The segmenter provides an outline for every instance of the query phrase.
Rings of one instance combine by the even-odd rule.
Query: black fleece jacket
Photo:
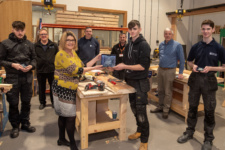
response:
[[[130,79],[143,79],[147,78],[150,65],[150,54],[151,50],[149,45],[141,34],[140,34],[138,38],[133,42],[131,38],[129,42],[126,46],[125,49],[124,56],[123,60],[126,65],[135,65],[139,64],[144,68],[146,68],[142,71],[126,70],[125,71],[125,78]]]
[[[44,50],[40,41],[39,40],[36,44],[35,42],[35,50],[37,57],[37,68],[36,66],[37,73],[50,73],[54,72],[55,68],[54,64],[55,58],[55,56],[59,50],[58,51],[58,47],[57,44],[53,42],[50,39],[47,44],[47,48],[46,51]]]
[[[20,70],[17,70],[11,66],[13,62],[14,63],[17,63],[27,65],[25,66],[32,65],[32,69],[35,69],[36,63],[36,54],[35,52],[33,43],[32,43],[28,40],[27,39],[26,35],[22,38],[24,39],[18,39],[13,32],[12,34],[9,34],[9,38],[3,41],[2,42],[0,45],[0,65],[5,67],[6,73],[7,74],[20,74],[24,73]],[[32,70],[28,71],[31,72],[31,71]]]

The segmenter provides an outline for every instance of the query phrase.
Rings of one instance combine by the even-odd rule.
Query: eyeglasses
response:
[[[47,34],[39,34],[42,36],[47,36]]]
[[[75,40],[71,40],[67,39],[66,42],[75,42]]]

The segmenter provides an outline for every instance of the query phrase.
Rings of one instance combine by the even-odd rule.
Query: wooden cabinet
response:
[[[21,21],[25,22],[26,26],[26,33],[28,40],[32,41],[32,2],[30,1],[4,1],[0,3],[0,22],[1,20],[0,29],[0,42],[8,38],[8,36],[12,31],[12,22],[15,21]]]

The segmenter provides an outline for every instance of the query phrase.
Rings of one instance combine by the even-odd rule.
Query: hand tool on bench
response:
[[[85,91],[92,89],[98,89],[100,91],[104,91],[105,87],[105,83],[103,82],[100,83],[96,85],[91,85],[93,84],[89,83],[85,86],[84,92]]]

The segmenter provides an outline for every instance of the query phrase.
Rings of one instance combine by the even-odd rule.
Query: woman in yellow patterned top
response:
[[[87,71],[95,69],[100,69],[103,67],[101,66],[89,67],[85,67],[80,59],[77,55],[75,51],[77,47],[77,39],[73,32],[69,31],[65,31],[60,40],[60,46],[59,44],[60,51],[56,54],[55,61],[55,68],[54,79],[52,87],[53,91],[54,106],[56,114],[59,115],[58,121],[59,131],[59,137],[58,142],[57,140],[58,145],[63,145],[70,146],[71,150],[78,150],[76,145],[74,136],[75,128],[76,106],[76,90],[78,86],[79,79],[78,76]],[[101,58],[97,56],[88,64],[93,64]],[[65,139],[65,131],[66,129],[70,142]]]

